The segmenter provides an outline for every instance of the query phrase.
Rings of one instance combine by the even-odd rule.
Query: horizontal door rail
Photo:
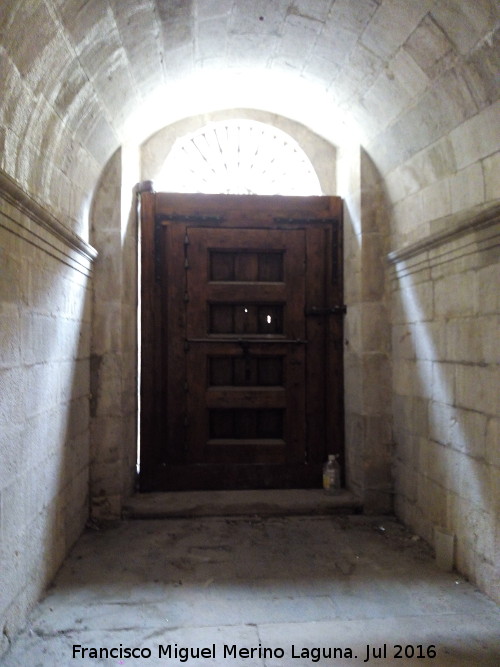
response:
[[[336,305],[331,307],[316,307],[314,306],[309,309],[305,309],[305,316],[324,316],[331,315],[346,314],[347,310],[347,305]]]
[[[209,343],[229,343],[238,344],[244,346],[251,344],[300,344],[304,345],[308,343],[308,340],[298,339],[270,339],[262,338],[254,339],[237,337],[239,338],[198,338],[192,339],[190,338],[185,340],[186,343],[196,343],[200,344]]]

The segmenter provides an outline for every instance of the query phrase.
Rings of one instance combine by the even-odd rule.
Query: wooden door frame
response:
[[[158,240],[159,226],[165,224],[174,225],[196,220],[200,225],[225,227],[224,221],[215,219],[221,195],[186,195],[143,192],[141,196],[141,273],[140,278],[141,300],[141,384],[140,388],[141,416],[141,460],[140,489],[146,491],[161,490],[161,479],[167,475],[161,453],[159,428],[165,397],[166,383],[155,370],[164,366],[160,346],[155,344],[161,335],[163,316],[158,271],[161,249]],[[270,205],[270,218],[261,220],[249,219],[249,226],[265,229],[284,229],[322,222],[326,225],[336,224],[336,243],[331,242],[332,253],[326,243],[323,249],[326,266],[325,281],[332,280],[326,293],[329,299],[326,308],[330,313],[309,312],[309,315],[323,317],[328,334],[324,336],[324,358],[326,375],[324,403],[324,425],[315,425],[324,431],[326,453],[332,451],[332,442],[341,443],[341,462],[344,455],[344,403],[343,364],[334,369],[335,357],[342,359],[343,330],[342,231],[342,200],[338,197],[290,197],[294,202],[294,215],[284,218],[280,214],[279,197],[258,197]],[[238,208],[248,196],[229,195],[233,202]],[[180,336],[171,342],[178,347],[177,354],[183,354],[183,342]],[[183,215],[176,214],[180,204],[184,211],[189,200],[188,213]],[[315,415],[308,415],[309,428],[314,428]],[[168,285],[168,291],[181,289],[181,285]],[[323,460],[314,461],[315,475]],[[144,219],[155,220],[155,225],[145,225]]]

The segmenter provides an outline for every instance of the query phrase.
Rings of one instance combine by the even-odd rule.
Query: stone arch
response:
[[[386,216],[379,214],[384,203],[379,194],[379,180],[374,166],[356,142],[334,146],[305,126],[278,114],[246,109],[220,111],[183,119],[156,132],[138,148],[124,147],[113,156],[103,173],[95,197],[92,215],[91,238],[102,254],[95,275],[94,323],[95,395],[109,396],[110,387],[114,387],[113,396],[121,396],[120,405],[98,405],[92,428],[95,455],[91,488],[96,515],[119,512],[124,498],[133,490],[135,433],[136,349],[130,342],[135,341],[134,320],[134,297],[137,291],[135,214],[131,204],[132,181],[128,180],[130,172],[139,180],[153,180],[175,140],[213,120],[245,117],[268,123],[285,131],[295,139],[311,160],[326,194],[339,194],[345,200],[345,300],[347,305],[345,351],[346,395],[346,473],[348,485],[363,501],[368,511],[389,511],[392,500],[390,465],[390,419],[389,405],[382,392],[367,392],[368,386],[389,388],[389,354],[386,276],[383,264],[387,241]],[[107,337],[113,327],[121,333],[105,350],[102,344],[103,331]],[[110,449],[116,452],[114,464],[104,462]],[[376,332],[367,333],[372,321],[376,322]]]

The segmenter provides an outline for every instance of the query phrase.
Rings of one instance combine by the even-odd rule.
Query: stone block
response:
[[[458,419],[458,409],[451,405],[444,403],[432,401],[429,405],[429,436],[433,441],[446,446],[451,445],[451,431]]]
[[[371,116],[386,118],[389,123],[395,118],[399,116],[404,109],[410,104],[411,99],[411,94],[408,90],[408,82],[401,80],[402,75],[408,75],[408,72],[404,73],[400,72],[396,75],[394,72],[395,67],[394,58],[387,70],[383,70],[369,90],[363,95],[363,105]],[[419,68],[414,64],[416,71]],[[417,77],[417,86],[419,80]]]
[[[362,43],[378,55],[385,57],[392,55],[403,45],[408,37],[426,14],[432,5],[431,0],[424,0],[418,4],[402,5],[396,0],[382,3],[362,36]]]
[[[30,263],[28,267],[29,274],[28,283],[28,303],[31,312],[35,312],[47,315],[59,313],[64,314],[64,305],[65,299],[64,290],[65,282],[60,275],[49,266],[49,262],[45,262],[40,252],[39,263],[34,265]]]
[[[384,304],[376,303],[363,303],[361,314],[362,316],[362,350],[366,352],[388,352],[390,348],[390,336],[387,309]]]
[[[395,239],[391,240],[395,247],[399,247],[405,244],[407,238],[413,231],[417,230],[421,237],[425,236],[423,225],[424,220],[423,205],[420,190],[414,194],[409,195],[395,204],[392,210],[391,217],[391,229]]]
[[[419,179],[419,175],[413,167],[412,160],[410,160],[405,163],[398,166],[386,175],[385,186],[391,202],[396,203],[400,202],[410,195],[415,194],[422,187]]]
[[[26,476],[22,474],[10,479],[10,484],[2,488],[1,499],[2,506],[1,513],[2,520],[1,529],[2,531],[1,536],[3,544],[6,545],[15,543],[25,530],[28,519],[26,511]]]
[[[456,275],[448,275],[437,281],[434,286],[434,303],[436,316],[451,317],[468,316],[473,315],[475,310],[476,276],[474,272],[471,271]]]
[[[483,175],[483,171],[481,163],[475,163],[458,172],[451,180],[450,185],[451,192],[452,210],[453,213],[461,211],[465,211],[481,203],[485,200],[484,194],[485,190]]]
[[[102,495],[91,495],[91,516],[98,521],[117,520],[121,518],[121,513],[122,499],[121,495],[112,495],[107,493]]]
[[[391,348],[394,365],[396,368],[401,359],[411,360],[415,360],[414,330],[413,324],[399,324],[393,326],[391,332]]]
[[[0,490],[9,484],[13,478],[20,473],[26,460],[26,451],[25,440],[23,436],[23,424],[9,427],[5,421],[0,432]]]
[[[500,393],[498,392],[499,380],[499,371],[498,366],[480,366],[458,365],[456,369],[456,402],[459,406],[480,412],[489,416],[497,416],[500,412]]]
[[[434,319],[434,287],[431,281],[425,279],[419,283],[412,275],[408,278],[400,278],[398,292],[394,292],[392,314],[392,321],[395,323],[411,323],[427,321]],[[396,301],[394,297],[398,297]]]
[[[485,200],[488,201],[500,198],[500,152],[498,152],[483,160],[482,164],[485,189]]]
[[[468,363],[474,362],[477,363],[485,360],[485,343],[492,331],[484,331],[487,324],[488,318],[469,317],[469,318],[452,319],[446,322],[444,326],[446,333],[446,360]]]
[[[405,499],[405,503],[412,503],[416,502],[417,496],[417,473],[410,467],[399,464],[395,468],[394,474],[395,486],[395,491],[396,495],[401,496]]]
[[[412,56],[408,53],[407,49],[403,48],[395,54],[390,66],[390,70],[400,84],[406,91],[410,98],[414,98],[424,92],[430,83],[428,76]]]
[[[92,465],[90,479],[90,490],[91,498],[96,498],[102,496],[116,496],[121,494],[122,482],[120,472],[120,461],[117,460],[109,463],[98,463]]]
[[[409,416],[410,420],[410,429],[415,435],[423,437],[428,437],[429,427],[429,401],[425,398],[414,396],[411,400],[411,411]]]
[[[91,425],[92,442],[96,451],[92,452],[94,459],[107,463],[111,463],[116,461],[122,456],[123,425],[121,416],[100,416],[93,419]]]
[[[487,463],[500,468],[500,447],[498,443],[500,442],[500,418],[489,418],[487,424],[485,451],[485,460]]]
[[[20,311],[17,305],[9,303],[0,303],[0,320],[2,323],[0,330],[0,367],[4,367],[9,368],[17,366],[20,362],[21,354],[20,344],[21,334],[21,324]]]
[[[66,440],[62,449],[61,462],[62,473],[61,476],[65,483],[69,485],[73,484],[73,479],[85,471],[88,479],[88,470],[90,458],[89,431],[86,431],[72,439]]]
[[[445,341],[444,328],[440,322],[431,322],[426,321],[422,322],[415,322],[413,325],[413,342],[416,358],[420,361],[433,361],[442,358],[442,352],[444,351]],[[424,378],[430,380],[430,378]]]
[[[449,405],[454,405],[456,393],[455,382],[455,365],[453,364],[438,362],[432,362],[432,378],[431,397],[433,401]]]
[[[450,179],[446,178],[436,182],[421,191],[422,209],[422,215],[424,219],[429,220],[437,219],[443,217],[452,213],[454,202],[452,202],[452,197],[450,183]]]
[[[500,600],[500,575],[498,562],[490,563],[478,557],[475,562],[474,574],[473,575],[475,583],[481,590],[486,592],[492,599],[496,601]]]
[[[460,516],[457,519],[457,528],[462,536],[473,542],[474,546],[474,550],[479,557],[492,563],[496,562],[497,552],[495,542],[496,532],[495,515],[492,511],[488,512],[474,507],[470,507],[464,512],[460,512]]]
[[[48,362],[52,357],[55,351],[54,347],[58,333],[57,324],[56,319],[45,315],[33,314],[28,312],[23,314],[22,319],[22,345],[23,361],[27,364],[31,364]]]
[[[448,495],[446,489],[440,484],[434,481],[425,475],[420,474],[419,477],[417,493],[417,504],[421,511],[425,526],[420,527],[417,534],[426,535],[428,540],[432,539],[432,531],[431,526],[438,525],[446,525],[448,504]],[[419,531],[424,529],[425,533]]]
[[[475,507],[488,513],[493,510],[492,502],[491,475],[490,468],[483,461],[474,459],[467,456],[461,456],[461,464],[460,477],[457,481],[456,491],[460,497],[464,499],[464,505],[469,513]]]
[[[197,3],[197,8],[198,16],[202,19],[206,17],[223,16],[229,13],[233,7],[233,0],[206,0],[201,3]]]
[[[26,461],[31,466],[41,469],[45,463],[45,459],[56,454],[61,448],[65,440],[67,424],[67,413],[66,406],[58,404],[54,408],[44,410],[33,416],[25,419],[22,440],[23,446],[21,451]]]
[[[94,354],[102,355],[121,349],[121,343],[122,329],[120,325],[121,315],[121,304],[117,301],[106,301],[96,301],[94,308],[94,320],[92,332],[92,350]]]
[[[435,4],[432,9],[432,16],[438,25],[461,54],[466,54],[475,46],[482,36],[491,29],[497,10],[494,0],[487,0],[472,5],[455,0],[454,1]]]
[[[436,564],[438,568],[449,573],[454,569],[455,536],[452,532],[446,531],[440,527],[434,527],[434,546],[436,558]]]
[[[363,412],[367,415],[380,415],[385,413],[389,410],[391,393],[391,369],[389,359],[387,355],[380,353],[372,353],[365,355],[362,359],[363,385]]]
[[[403,440],[406,434],[410,432],[410,423],[407,417],[409,413],[411,401],[410,397],[406,395],[399,395],[393,392],[392,399],[393,430],[397,444],[398,443]]]
[[[18,303],[22,297],[22,287],[23,279],[22,264],[18,256],[13,255],[17,244],[14,243],[14,247],[5,246],[0,248],[0,260],[1,264],[0,281],[0,302],[13,303]],[[4,237],[8,241],[9,234],[2,229],[2,246]]]
[[[3,618],[8,618],[4,624],[3,633],[13,640],[16,632],[20,629],[21,622],[12,627],[10,616],[8,610],[11,604],[19,599],[20,594],[26,584],[26,579],[24,565],[23,542],[18,539],[11,539],[12,542],[4,544],[0,556],[0,566],[2,570],[2,595],[0,598],[0,612]],[[26,541],[26,535],[22,536]]]
[[[412,396],[414,393],[414,387],[416,383],[416,366],[414,361],[401,359],[393,363],[392,379],[393,389],[398,396]]]
[[[447,55],[451,52],[453,45],[441,28],[434,20],[432,14],[428,14],[421,22],[416,29],[410,36],[404,46],[404,49],[409,53],[419,66],[429,77],[434,78],[439,70],[439,65]]]
[[[500,263],[497,263],[481,268],[477,271],[477,312],[484,315],[489,313],[497,315],[500,310],[500,290],[497,288],[500,283]]]
[[[434,403],[431,407],[431,418],[433,417],[438,424],[443,413],[449,416],[448,422],[443,415],[442,423],[443,427],[440,437],[446,439],[446,444],[450,445],[452,448],[475,458],[480,459],[485,457],[487,424],[488,418],[483,414],[479,412],[446,406],[434,407],[438,405]],[[443,432],[447,427],[447,435]]]
[[[95,407],[95,414],[99,416],[108,415],[121,415],[121,396],[122,388],[121,365],[121,358],[115,354],[108,354],[100,357],[100,362],[95,367],[95,371],[91,369],[91,382],[92,400]]]
[[[386,267],[384,259],[386,255],[385,239],[382,235],[374,233],[364,235],[361,250],[362,272],[362,297],[363,301],[378,301],[383,300],[384,296],[386,273]]]
[[[60,400],[59,383],[59,365],[54,363],[43,363],[30,366],[21,370],[25,377],[27,392],[25,399],[25,417],[29,417],[47,412],[56,406]]]
[[[78,340],[78,344],[76,354],[76,359],[80,360],[89,359],[90,357],[90,350],[91,338],[92,332],[90,322],[82,321],[79,325]]]
[[[351,412],[358,414],[363,413],[363,381],[362,360],[357,354],[353,354],[347,351],[344,356],[345,378],[345,405],[346,413]]]
[[[79,398],[88,398],[90,393],[90,371],[88,358],[87,359],[62,362],[58,363],[59,371],[59,389],[62,401],[67,401]]]
[[[500,363],[500,349],[498,345],[498,332],[500,329],[500,315],[483,318],[479,318],[483,325],[481,332],[481,361],[490,364],[496,364]]]
[[[500,108],[500,102],[497,102],[482,111],[463,123],[451,132],[450,136],[458,168],[461,169],[478,161],[498,151],[498,116]]]
[[[446,488],[446,471],[444,457],[444,453],[446,448],[433,442],[423,438],[419,439],[418,460],[418,468],[419,474],[436,482]]]
[[[394,390],[397,394],[418,397],[422,399],[427,399],[432,397],[432,362],[413,360],[398,359],[400,360],[393,360],[392,369]]]
[[[0,402],[0,421],[5,429],[23,422],[26,415],[26,405],[28,398],[28,386],[26,374],[23,369],[17,368],[11,369],[0,369],[0,395],[2,399]]]
[[[67,417],[68,421],[67,428],[68,438],[72,439],[81,434],[88,432],[89,428],[90,410],[88,397],[85,396],[80,398],[75,399],[68,404],[68,410]]]

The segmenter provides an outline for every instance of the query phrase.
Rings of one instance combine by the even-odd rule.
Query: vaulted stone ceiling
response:
[[[53,209],[76,219],[105,162],[115,149],[130,137],[143,139],[161,126],[187,115],[230,106],[252,106],[289,115],[334,141],[335,111],[359,125],[362,141],[383,174],[493,102],[498,96],[498,33],[500,6],[497,0],[227,0],[2,0],[0,8],[0,140],[2,168]]]

